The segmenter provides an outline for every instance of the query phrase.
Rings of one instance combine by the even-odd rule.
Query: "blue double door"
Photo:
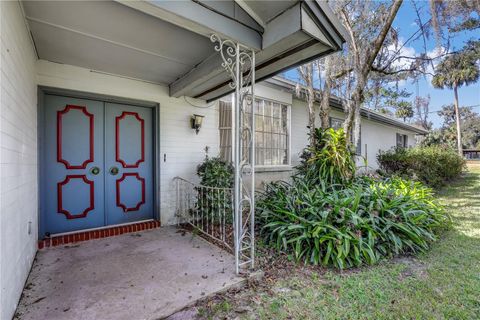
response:
[[[53,95],[46,95],[44,103],[44,139],[42,185],[43,206],[41,219],[43,236],[60,233],[139,221],[153,218],[153,122],[152,109],[149,108]]]

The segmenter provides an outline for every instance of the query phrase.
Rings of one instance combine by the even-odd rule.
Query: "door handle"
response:
[[[111,167],[109,171],[111,175],[117,175],[119,171],[118,167],[114,166],[112,167]]]
[[[94,175],[98,175],[100,172],[100,168],[96,166],[95,166],[91,168],[90,173]]]

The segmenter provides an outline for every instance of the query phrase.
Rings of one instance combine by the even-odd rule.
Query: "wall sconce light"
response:
[[[202,115],[194,114],[191,118],[191,128],[195,130],[196,134],[198,134],[202,125],[203,120],[204,116]]]

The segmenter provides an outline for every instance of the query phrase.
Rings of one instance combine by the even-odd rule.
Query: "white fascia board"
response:
[[[263,28],[267,27],[266,26],[266,23],[257,15],[255,11],[251,9],[249,5],[243,0],[234,0],[243,10]]]
[[[271,78],[272,74],[276,74],[290,68],[307,62],[313,59],[318,58],[331,52],[326,46],[319,42],[315,44],[307,47],[294,53],[281,57],[282,56],[274,57],[276,61],[271,61],[263,66],[257,66],[256,73],[256,81],[259,82],[266,79]],[[215,89],[194,97],[203,99],[209,102],[230,93],[232,91],[228,86],[228,82],[226,82],[221,86],[219,86]]]
[[[177,97],[186,95],[194,97],[198,92],[202,90],[201,87],[210,87],[220,79],[220,83],[228,79],[228,75],[225,70],[221,65],[223,62],[219,53],[215,53],[199,64],[186,74],[169,85],[170,96]]]
[[[262,48],[264,49],[269,47],[273,45],[291,35],[301,30],[301,7],[300,3],[299,3],[287,10],[277,17],[268,23],[264,30],[263,39],[263,43]]]
[[[319,23],[310,9],[300,2],[267,23],[263,37],[262,50],[256,53],[256,81],[268,78],[282,71],[307,62],[333,52],[339,49],[329,36],[325,35],[325,29],[320,28]],[[230,79],[221,66],[221,58],[217,55],[207,59],[195,67],[192,71],[170,84],[170,94],[175,97],[186,95],[208,100],[212,100],[229,93],[231,89],[228,85]]]
[[[321,1],[317,0],[313,1],[310,0],[303,2],[303,8],[311,12],[311,15],[315,17],[315,20],[319,28],[323,30],[325,35],[329,37],[335,44],[340,50],[343,44],[346,40],[348,38],[346,30],[325,1]]]
[[[335,43],[334,45],[329,39],[328,40],[324,33],[318,26],[314,19],[310,14],[310,13],[303,8],[302,7],[301,14],[301,19],[302,29],[308,34],[312,37],[318,40],[326,45],[330,47],[335,47]]]
[[[306,6],[301,3],[297,3],[296,5],[287,10],[267,24],[263,37],[263,50],[285,39],[294,35],[298,32],[303,32],[316,39],[324,43],[325,45],[333,47],[335,46],[324,34],[325,31],[320,28],[318,20],[311,11]]]
[[[124,5],[155,17],[181,27],[190,31],[209,37],[214,33],[225,38],[231,39],[255,50],[260,50],[262,45],[262,37],[259,32],[243,24],[215,12],[193,1],[135,1],[115,0]]]

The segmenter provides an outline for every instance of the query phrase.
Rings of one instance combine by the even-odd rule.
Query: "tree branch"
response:
[[[345,10],[345,8],[342,8],[340,12],[345,22],[345,26],[350,37],[351,41],[350,41],[353,48],[353,52],[355,55],[356,59],[359,59],[359,52],[358,47],[356,43],[353,28],[348,17],[348,15]]]
[[[373,50],[367,57],[366,65],[367,69],[371,67],[374,61],[382,47],[385,39],[389,31],[398,11],[400,7],[404,0],[395,0],[390,10],[389,14],[383,27],[376,39],[374,43]]]

